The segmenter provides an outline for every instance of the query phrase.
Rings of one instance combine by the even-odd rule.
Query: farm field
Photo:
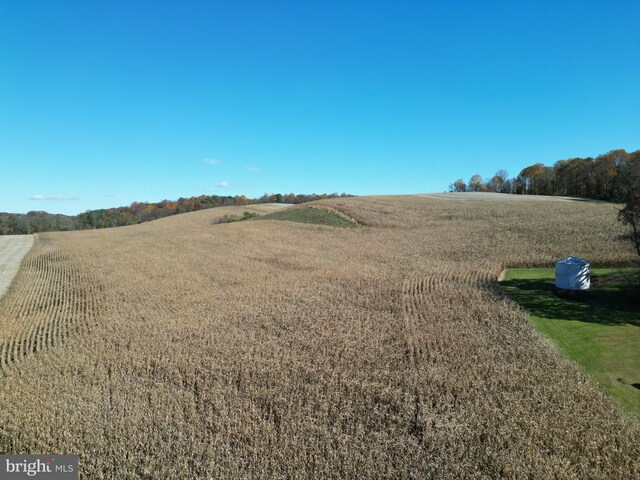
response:
[[[507,267],[551,267],[555,259],[571,254],[590,259],[594,266],[625,267],[635,261],[631,249],[615,240],[622,231],[609,203],[565,201],[463,201],[415,196],[337,198],[313,203],[333,209],[360,225],[355,229],[271,219],[218,223],[224,215],[242,216],[245,210],[263,214],[280,206],[225,207],[184,214],[135,226],[104,230],[39,234],[8,294],[0,300],[0,450],[4,452],[55,452],[80,454],[81,478],[560,478],[635,478],[640,476],[640,423],[532,326],[524,312],[498,288],[497,277]]]
[[[533,324],[571,358],[581,364],[603,387],[640,418],[640,308],[638,290],[627,282],[639,271],[631,269],[591,269],[592,283],[590,291],[574,298],[561,298],[551,293],[554,277],[554,269],[512,269],[507,271],[502,285],[510,296],[526,309]]]
[[[416,196],[435,199],[465,201],[488,201],[492,202],[496,201],[503,202],[503,201],[518,202],[522,201],[527,202],[544,202],[548,201],[555,202],[561,201],[584,202],[593,202],[594,200],[573,197],[542,195],[527,195],[487,192],[442,192],[440,193],[430,193],[416,194]]]

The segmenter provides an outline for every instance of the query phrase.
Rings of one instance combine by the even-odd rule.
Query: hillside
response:
[[[133,225],[148,222],[175,215],[212,208],[238,206],[258,205],[271,203],[284,204],[299,204],[327,198],[348,197],[353,195],[344,193],[340,195],[336,193],[328,194],[269,194],[265,194],[259,198],[248,198],[243,195],[228,196],[214,195],[203,195],[173,200],[165,200],[158,202],[133,202],[130,206],[91,210],[72,216],[60,214],[51,214],[45,211],[30,211],[25,214],[19,214],[0,212],[0,236],[62,231],[86,230],[108,228]]]
[[[0,451],[79,453],[83,478],[359,478],[637,478],[640,424],[530,325],[523,311],[499,291],[495,280],[505,267],[549,266],[554,259],[571,254],[589,259],[594,266],[629,266],[634,253],[616,238],[623,231],[610,204],[572,201],[461,201],[414,196],[340,198],[313,203],[331,207],[360,225],[354,229],[267,219],[219,224],[220,218],[270,206],[216,208],[115,229],[38,234],[11,289],[0,301]]]

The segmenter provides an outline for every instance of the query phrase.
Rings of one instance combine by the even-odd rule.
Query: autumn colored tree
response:
[[[499,170],[487,183],[487,187],[489,191],[501,193],[505,192],[505,187],[508,183],[508,174],[506,170]]]
[[[479,174],[475,174],[470,178],[468,186],[469,191],[478,192],[487,190],[486,189],[482,176]]]
[[[24,234],[41,232],[71,230],[96,229],[137,224],[166,217],[172,215],[221,206],[249,205],[259,203],[300,203],[327,198],[347,197],[352,195],[334,193],[328,194],[269,194],[265,193],[260,199],[249,199],[245,195],[237,196],[200,195],[196,197],[180,198],[176,201],[164,200],[156,203],[142,202],[133,202],[130,206],[86,211],[75,216],[61,215],[38,211],[32,211],[25,214],[16,214],[0,213],[0,235]]]
[[[477,181],[482,178],[477,174],[473,176],[467,188],[471,191],[481,191],[486,190],[506,193],[540,195],[557,195],[598,199],[626,203],[634,191],[634,185],[640,184],[640,150],[628,153],[620,148],[595,157],[571,158],[556,161],[552,166],[546,166],[540,162],[527,166],[514,178],[508,179],[506,171],[500,170],[489,180],[481,186]],[[450,186],[451,191],[457,191],[455,183]]]
[[[467,189],[467,185],[464,181],[463,179],[459,178],[452,184],[450,186],[449,190],[452,192],[465,192]]]

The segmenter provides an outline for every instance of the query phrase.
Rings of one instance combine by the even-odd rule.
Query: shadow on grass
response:
[[[608,325],[621,325],[628,324],[640,326],[640,291],[637,286],[620,283],[611,283],[599,282],[597,277],[593,277],[594,288],[588,291],[575,293],[567,296],[561,297],[555,294],[553,280],[547,279],[515,279],[503,281],[502,285],[507,293],[511,297],[531,314],[538,317],[559,320],[571,320]]]

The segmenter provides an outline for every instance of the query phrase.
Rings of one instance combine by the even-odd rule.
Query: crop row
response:
[[[23,261],[20,272],[11,290],[19,291],[21,295],[8,295],[0,301],[0,369],[3,373],[23,358],[27,356],[62,343],[68,336],[87,332],[96,321],[96,312],[100,310],[98,288],[94,279],[75,262],[71,261],[68,253],[56,248],[45,238],[38,238],[33,248]]]

